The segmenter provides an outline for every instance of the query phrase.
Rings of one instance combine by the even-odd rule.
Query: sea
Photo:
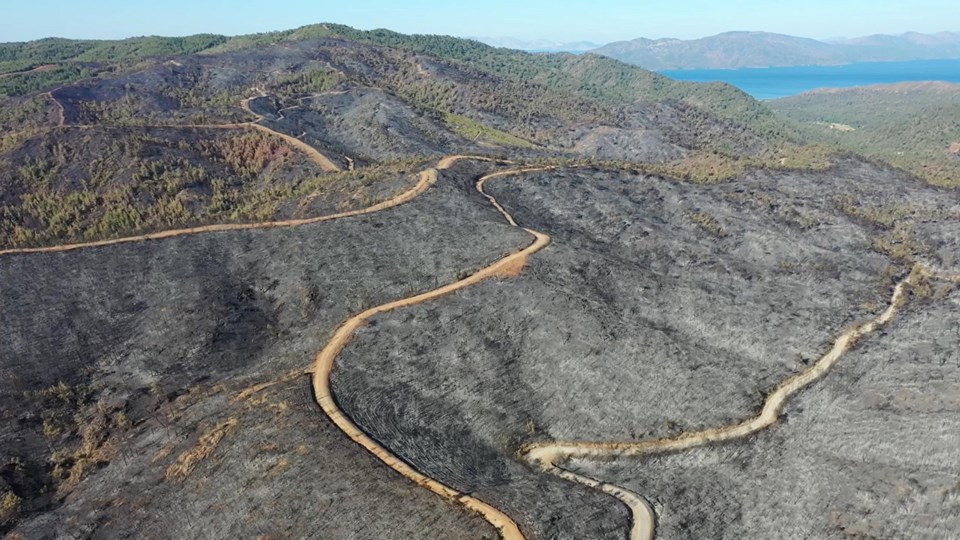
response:
[[[960,83],[960,60],[923,60],[919,61],[863,63],[835,66],[811,66],[767,68],[680,70],[660,71],[665,75],[675,79],[694,82],[706,82],[721,81],[736,86],[757,99],[768,100],[791,96],[819,88],[835,88],[922,81],[940,81]]]

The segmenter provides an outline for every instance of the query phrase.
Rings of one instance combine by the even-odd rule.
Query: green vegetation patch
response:
[[[501,146],[525,148],[537,148],[537,146],[529,141],[500,130],[493,128],[467,117],[448,113],[444,114],[444,120],[447,126],[453,131],[468,140],[486,142]]]
[[[709,112],[719,118],[735,122],[748,127],[762,137],[782,140],[796,135],[793,129],[760,103],[741,91],[727,84],[699,84],[675,81],[661,75],[597,55],[537,54],[488,46],[479,42],[446,36],[426,35],[407,35],[387,30],[364,31],[337,24],[319,24],[286,31],[235,37],[205,52],[210,53],[230,51],[285,42],[309,39],[335,38],[429,54],[442,58],[461,62],[473,69],[497,76],[515,84],[548,88],[554,93],[564,93],[595,101],[597,105],[620,105],[637,101],[680,101]],[[518,94],[514,89],[502,89],[502,95]],[[451,110],[431,102],[430,107],[442,110]]]
[[[0,78],[0,96],[18,96],[73,82],[90,77],[96,74],[97,70],[88,67],[77,65],[66,65],[49,70],[41,71],[33,71],[13,74]]]
[[[693,152],[682,158],[661,164],[651,165],[648,169],[659,174],[699,184],[708,184],[732,181],[741,176],[751,169],[766,169],[790,171],[824,171],[831,167],[835,152],[829,148],[821,145],[801,145],[785,143],[778,147],[765,152],[756,157],[749,158],[709,151]]]
[[[162,37],[154,36],[138,37],[121,40],[73,40],[57,38],[49,38],[30,42],[16,43],[0,43],[0,73],[20,71],[47,64],[69,62],[109,62],[138,61],[149,57],[193,54],[226,42],[228,37],[210,34],[200,34],[186,37]]]
[[[715,217],[707,213],[700,211],[692,211],[687,213],[688,219],[693,223],[709,234],[718,238],[722,238],[727,236],[727,233],[725,229]]]
[[[769,104],[783,116],[799,123],[805,139],[885,161],[913,173],[933,184],[948,187],[960,187],[960,156],[950,152],[951,145],[960,141],[960,85],[950,85],[943,83],[922,83],[826,92],[816,92],[774,101]]]
[[[323,173],[306,157],[275,137],[257,130],[227,130],[104,128],[100,129],[59,129],[35,135],[0,155],[0,174],[3,197],[0,202],[0,248],[29,247],[113,238],[209,223],[269,221],[309,210],[311,201],[321,199],[340,209],[362,208],[394,194],[390,189],[373,189],[374,185],[385,177],[411,173],[424,163],[419,157],[336,174]]]
[[[697,84],[675,81],[657,74],[597,55],[543,55],[491,47],[475,41],[444,36],[406,35],[386,30],[361,31],[343,25],[319,24],[286,31],[233,37],[201,35],[178,38],[141,37],[118,41],[41,40],[37,42],[0,45],[0,61],[18,69],[46,63],[86,62],[132,63],[149,57],[233,51],[278,43],[310,39],[333,38],[427,54],[458,63],[465,71],[498,78],[496,93],[476,83],[458,91],[448,84],[425,81],[415,73],[394,74],[378,84],[419,105],[433,110],[462,115],[465,111],[454,106],[455,98],[467,98],[474,109],[525,120],[522,125],[510,131],[521,138],[537,140],[536,119],[545,117],[574,122],[615,122],[618,114],[615,108],[638,102],[681,102],[722,120],[746,126],[761,138],[784,140],[794,135],[788,125],[760,103],[733,87],[725,84]],[[325,91],[338,83],[329,73],[310,73],[282,82],[291,86],[291,92],[312,93]],[[12,93],[59,83],[40,78],[30,85],[13,88]],[[58,81],[77,80],[73,77],[63,76]]]
[[[299,96],[323,93],[335,89],[342,80],[342,76],[338,72],[327,70],[313,70],[308,72],[287,74],[278,78],[271,86],[271,92],[282,97]]]

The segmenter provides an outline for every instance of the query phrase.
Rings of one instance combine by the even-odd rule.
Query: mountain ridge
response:
[[[806,65],[839,65],[862,62],[902,61],[960,58],[960,33],[944,32],[929,34],[910,32],[898,35],[879,34],[857,38],[823,41],[777,33],[750,31],[731,31],[707,37],[690,40],[667,38],[654,40],[643,38],[611,43],[590,51],[651,70],[692,69],[726,69],[799,66]]]
[[[951,486],[960,422],[960,403],[896,394],[925,381],[946,401],[958,393],[942,373],[954,363],[960,296],[910,268],[957,268],[960,236],[956,195],[900,171],[799,139],[824,125],[811,109],[793,125],[731,85],[684,83],[598,55],[530,54],[444,36],[417,36],[323,24],[267,34],[94,42],[60,40],[0,46],[0,183],[0,415],[0,534],[6,538],[256,538],[534,540],[553,538],[623,539],[642,530],[668,538],[830,538],[852,531],[925,531],[938,538],[960,529],[954,502],[940,487]],[[805,384],[893,315],[909,291],[903,322],[875,334],[785,411],[790,417],[749,442],[671,452],[642,463],[564,459],[570,474],[540,470],[523,449],[558,447],[553,441],[612,441],[611,448],[696,437],[704,430],[779,407],[790,388]],[[924,506],[888,494],[907,476],[931,496]],[[913,120],[868,116],[901,132]],[[631,517],[645,499],[659,511]],[[651,476],[675,456],[688,462]],[[893,434],[881,447],[876,433]]]

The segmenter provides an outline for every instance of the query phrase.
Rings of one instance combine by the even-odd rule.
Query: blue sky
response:
[[[0,0],[0,41],[19,41],[48,36],[83,38],[117,38],[138,35],[182,35],[204,32],[235,34],[291,28],[318,22],[337,22],[365,29],[385,27],[406,33],[436,33],[462,36],[509,37],[563,41],[585,40],[603,42],[640,37],[669,37],[694,38],[731,30],[763,30],[818,38],[915,31],[930,32],[946,30],[960,31],[960,13],[955,0],[809,0],[786,2],[778,0],[740,0],[735,3],[724,0],[603,0],[581,1],[557,0],[337,0],[275,0],[269,1],[233,0]]]

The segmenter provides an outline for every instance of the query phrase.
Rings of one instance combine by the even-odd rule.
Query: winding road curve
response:
[[[419,472],[365,433],[341,410],[332,393],[330,378],[338,356],[354,336],[357,330],[374,316],[437,299],[494,277],[511,277],[518,274],[530,256],[546,247],[551,240],[547,235],[528,229],[524,229],[534,237],[534,241],[526,248],[501,259],[464,279],[421,294],[377,306],[352,317],[342,324],[325,347],[317,356],[313,365],[312,381],[315,398],[325,413],[342,431],[384,463],[402,475],[447,500],[479,514],[496,528],[504,540],[526,540],[515,522],[503,512],[476,498],[462,493]],[[517,226],[510,215],[498,204],[494,198],[483,191],[484,182],[493,178],[545,169],[541,168],[526,168],[492,174],[481,178],[476,185],[477,190],[491,201],[513,226]],[[453,162],[446,158],[437,165],[439,169],[448,168]]]
[[[567,460],[648,455],[686,450],[714,443],[748,437],[775,424],[789,399],[824,376],[858,340],[874,332],[892,319],[904,304],[906,291],[921,278],[945,280],[960,284],[960,275],[931,269],[928,265],[917,264],[909,275],[895,286],[889,305],[883,313],[841,334],[828,352],[809,368],[785,380],[766,399],[760,414],[735,424],[686,433],[674,437],[628,442],[538,442],[521,447],[519,456],[522,460],[562,479],[580,484],[615,497],[629,508],[632,515],[630,540],[653,540],[657,517],[644,497],[621,487],[601,482],[565,469],[563,465]],[[462,493],[418,471],[365,433],[340,409],[332,392],[330,378],[338,357],[360,328],[375,316],[443,297],[491,278],[506,278],[519,274],[530,257],[550,244],[550,237],[538,231],[524,228],[534,239],[526,248],[501,259],[466,278],[433,290],[371,308],[346,320],[316,357],[310,370],[312,386],[317,403],[334,424],[348,436],[398,473],[454,504],[480,515],[497,529],[504,540],[526,540],[518,525],[502,511],[470,495]],[[461,160],[478,160],[502,163],[511,162],[484,157],[455,155],[442,158],[435,167],[421,172],[416,186],[388,200],[364,209],[318,217],[251,224],[219,224],[160,232],[109,240],[39,248],[0,249],[0,255],[31,253],[51,253],[213,232],[293,227],[378,212],[406,203],[421,194],[437,181],[440,170],[448,169]],[[265,119],[249,107],[250,97],[242,103],[244,109],[258,118],[249,123],[202,126],[162,126],[229,129],[252,127],[280,137],[311,155],[319,165],[340,170],[318,151],[300,140],[272,130],[257,123]],[[478,179],[476,188],[503,216],[511,226],[520,227],[515,220],[484,187],[491,180],[533,172],[554,170],[558,167],[525,167],[493,173]]]
[[[623,488],[563,469],[562,462],[576,458],[604,458],[649,455],[659,453],[680,451],[720,442],[749,437],[775,424],[789,399],[827,374],[858,341],[888,323],[899,311],[905,302],[905,292],[921,278],[938,279],[960,284],[960,275],[931,269],[928,265],[917,263],[909,274],[894,287],[889,306],[880,315],[842,333],[828,352],[809,368],[785,380],[767,397],[760,414],[735,424],[681,434],[675,437],[628,442],[540,442],[527,445],[521,448],[519,455],[524,461],[560,478],[583,485],[615,497],[628,507],[632,515],[629,540],[654,540],[656,528],[656,514],[644,497]],[[495,173],[480,180],[476,186],[502,214],[511,225],[518,226],[514,218],[490,195],[483,192],[483,182],[493,178],[535,171],[552,170],[552,166]],[[525,229],[534,234],[543,234]]]
[[[447,169],[460,160],[497,161],[490,158],[479,156],[457,156],[443,157],[435,167],[419,172],[419,182],[412,188],[378,204],[366,208],[318,217],[245,224],[217,224],[156,232],[122,238],[46,247],[30,248],[16,248],[0,250],[0,255],[36,253],[53,253],[161,239],[205,233],[278,228],[289,228],[379,212],[408,202],[424,192],[437,181],[439,170]]]
[[[323,170],[327,172],[340,172],[342,169],[331,161],[328,157],[312,146],[295,137],[276,131],[267,127],[260,123],[267,118],[255,112],[250,105],[253,100],[267,95],[261,92],[261,95],[245,99],[241,103],[242,108],[249,113],[256,117],[256,120],[247,123],[239,124],[239,126],[250,127],[266,133],[280,138],[290,145],[306,153]]]
[[[312,366],[312,384],[316,401],[324,412],[338,428],[388,466],[407,478],[447,500],[483,517],[497,529],[504,540],[526,540],[516,523],[507,515],[479,499],[459,492],[417,471],[364,433],[337,405],[330,388],[330,377],[336,358],[360,327],[373,316],[441,297],[493,277],[508,277],[517,275],[529,257],[549,244],[550,237],[528,229],[534,240],[529,246],[500,260],[464,279],[425,293],[388,303],[368,310],[347,320],[317,356]],[[436,182],[440,170],[449,169],[461,160],[483,161],[508,164],[512,162],[481,156],[452,155],[440,159],[435,167],[421,172],[418,184],[411,189],[381,203],[364,209],[313,218],[249,224],[224,224],[165,231],[110,240],[37,248],[24,248],[0,250],[0,255],[39,253],[56,253],[83,249],[213,232],[294,227],[377,212],[401,205],[415,198]],[[477,189],[483,194],[482,188],[484,180],[512,173],[506,172],[485,177],[478,182]],[[493,199],[484,193],[513,224],[512,219]],[[258,392],[264,385],[257,385],[248,392]],[[518,169],[517,173],[542,169]]]
[[[960,284],[960,275],[932,269],[926,265],[917,263],[909,275],[895,285],[888,307],[878,316],[842,333],[828,352],[809,368],[785,380],[767,397],[760,414],[736,424],[686,433],[673,437],[630,442],[543,442],[530,444],[521,448],[519,455],[526,462],[565,480],[577,483],[613,496],[627,506],[632,515],[629,540],[651,540],[656,536],[656,514],[645,498],[622,487],[604,483],[563,468],[562,463],[573,458],[604,458],[649,455],[659,453],[680,451],[715,443],[748,437],[774,425],[779,419],[789,399],[827,374],[857,342],[888,323],[899,311],[905,302],[905,292],[921,278],[938,279]],[[504,216],[509,224],[518,226],[512,215],[503,208],[494,197],[483,191],[484,182],[495,178],[537,171],[551,170],[555,167],[537,167],[496,173],[480,179],[476,187]],[[544,235],[535,231],[525,229],[539,237]]]
[[[255,117],[254,121],[222,124],[164,124],[135,127],[196,129],[218,129],[223,130],[254,129],[281,139],[289,145],[303,152],[318,166],[325,172],[342,172],[341,168],[316,148],[292,136],[272,129],[262,124],[266,117],[255,112],[250,105],[250,101],[267,95],[261,92],[261,95],[248,98],[241,101],[241,108],[248,113]],[[85,129],[110,127],[112,126],[81,124],[67,124],[66,119],[66,112],[64,106],[54,94],[60,88],[44,93],[52,101],[58,109],[58,127],[65,128]]]
[[[640,496],[620,487],[606,484],[563,468],[562,462],[572,459],[604,458],[647,455],[668,452],[676,452],[720,442],[749,437],[775,424],[780,417],[784,406],[790,398],[824,376],[858,340],[881,327],[891,320],[903,304],[906,290],[921,277],[941,277],[918,264],[908,276],[896,285],[889,306],[882,314],[843,333],[834,343],[830,351],[809,368],[782,382],[766,399],[762,410],[758,415],[736,424],[686,433],[673,437],[630,442],[555,442],[533,443],[522,448],[520,454],[525,461],[561,478],[603,491],[619,499],[630,508],[633,517],[630,535],[630,540],[651,540],[655,537],[656,517],[648,502]]]

